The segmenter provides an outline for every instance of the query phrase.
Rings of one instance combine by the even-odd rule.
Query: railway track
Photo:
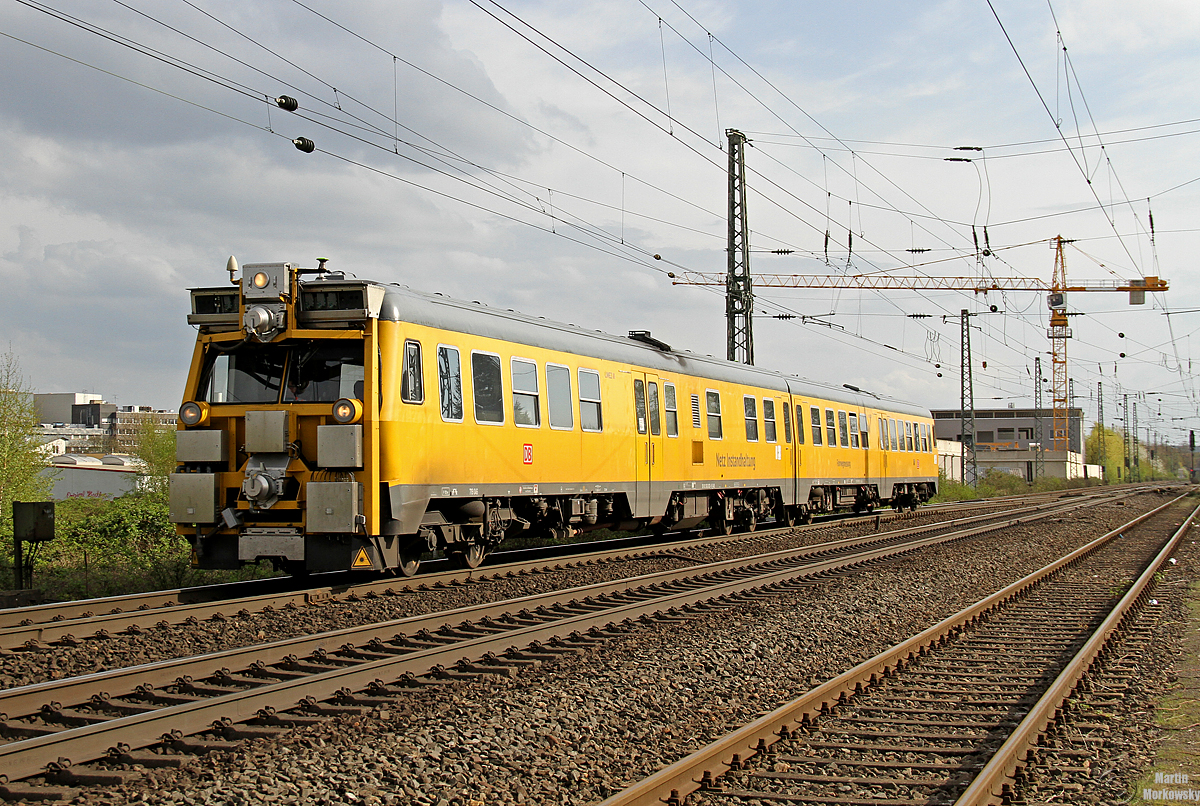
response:
[[[1060,515],[1094,502],[1072,498],[1036,512],[955,527],[938,535],[889,533],[864,546],[856,540],[806,547],[456,610],[45,683],[0,692],[1,731],[12,741],[0,746],[0,766],[11,782],[48,773],[50,778],[67,783],[112,782],[125,778],[124,772],[82,763],[108,758],[118,763],[164,766],[182,764],[190,753],[225,747],[228,739],[264,735],[334,714],[371,708],[403,695],[403,687],[433,680],[484,674],[515,674],[522,668],[621,633],[634,620],[686,618],[685,609],[721,607],[744,598],[816,584],[823,575],[1014,524]],[[5,790],[14,797],[27,790],[10,782]]]
[[[916,513],[889,512],[804,527],[764,529],[754,533],[718,538],[688,538],[666,542],[606,541],[581,545],[588,550],[564,556],[529,550],[506,553],[510,561],[472,570],[446,570],[409,578],[385,578],[293,589],[286,584],[292,580],[268,580],[257,586],[212,586],[0,610],[0,650],[35,649],[55,644],[74,645],[93,639],[101,640],[120,634],[131,635],[190,622],[227,619],[237,615],[310,605],[347,598],[392,595],[421,586],[454,585],[476,580],[533,573],[550,569],[675,554],[698,547],[744,545],[748,551],[794,529],[816,536],[832,533],[839,529],[865,524],[880,527],[885,523],[917,518],[925,523],[900,532],[911,533],[915,530],[950,527],[1036,512],[1062,501],[1101,502],[1135,494],[1139,487],[1069,496],[1034,496],[1006,501],[1003,510],[939,521],[940,516],[988,507],[972,502],[969,506],[929,508]]]
[[[1187,532],[1200,510],[1190,511],[1179,528],[1180,499],[1175,499],[1111,532],[813,690],[604,801],[603,806],[639,806],[662,803],[734,804],[739,803],[970,805],[1009,802],[1024,776],[1024,769],[1064,713],[1071,711],[1073,694],[1087,689],[1140,609],[1147,604],[1157,573]],[[1078,764],[1094,750],[1061,748],[1050,751],[1060,764]]]

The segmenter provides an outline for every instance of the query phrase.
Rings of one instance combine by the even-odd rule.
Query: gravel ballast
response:
[[[938,547],[788,595],[739,605],[677,623],[635,627],[632,633],[509,679],[491,677],[419,689],[371,716],[341,717],[265,740],[244,743],[237,752],[211,754],[180,770],[152,771],[139,781],[117,789],[84,791],[80,803],[391,803],[468,806],[516,803],[586,804],[597,801],[908,636],[1038,568],[1071,549],[1169,499],[1163,495],[1141,495],[1128,506],[1100,505],[1068,516]]]

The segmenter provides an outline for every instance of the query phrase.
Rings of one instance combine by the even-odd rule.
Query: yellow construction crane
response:
[[[1085,280],[1067,285],[1064,246],[1070,240],[1057,236],[1051,241],[1056,255],[1052,278],[1049,283],[1039,278],[1020,277],[986,278],[955,276],[900,275],[883,273],[847,275],[754,274],[754,287],[885,290],[959,290],[985,294],[991,291],[1027,291],[1046,292],[1051,315],[1047,335],[1051,342],[1053,417],[1051,435],[1052,450],[1067,450],[1068,392],[1066,339],[1071,337],[1066,308],[1066,294],[1070,292],[1128,292],[1130,305],[1144,304],[1146,292],[1168,291],[1169,282],[1156,276],[1127,280]],[[675,285],[727,285],[727,274],[685,271],[667,273]]]

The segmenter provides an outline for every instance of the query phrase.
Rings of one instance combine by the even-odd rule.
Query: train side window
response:
[[[441,416],[444,421],[460,423],[464,421],[462,386],[462,377],[459,350],[453,346],[437,345],[437,360],[439,380],[440,406]]]
[[[721,407],[719,392],[714,390],[706,390],[706,401],[708,420],[708,427],[709,437],[718,440],[723,438]]]
[[[657,382],[648,382],[648,410],[651,435],[657,436],[661,434],[659,389]]]
[[[845,412],[838,410],[838,421],[840,437],[841,438],[840,445],[844,448],[850,446],[848,436],[847,417]]]
[[[922,438],[923,450],[926,452],[930,452],[931,447],[930,428],[928,424],[922,424]]]
[[[578,369],[578,376],[581,430],[589,432],[601,432],[603,428],[599,373],[592,370]]]
[[[826,409],[826,419],[827,444],[831,447],[835,447],[838,445],[837,436],[837,430],[835,420],[835,411]]]
[[[691,397],[692,419],[693,428],[700,428],[702,424],[701,422],[700,403],[700,398],[698,394],[692,394]]]
[[[763,418],[764,438],[769,443],[773,443],[777,442],[777,432],[774,401],[768,398],[763,398]]]
[[[573,430],[573,424],[572,399],[570,369],[565,366],[547,363],[546,368],[549,424],[551,429],[564,430]]]
[[[805,444],[805,432],[807,428],[804,415],[804,408],[801,403],[797,403],[795,408],[796,430],[796,441],[799,446]]]
[[[889,431],[890,449],[894,451],[899,450],[903,450],[903,446],[902,441],[898,448],[898,445],[896,420],[892,419],[888,419]]]
[[[750,442],[758,442],[759,436],[756,399],[751,396],[744,396],[745,425],[746,431],[746,439]]]
[[[540,427],[540,399],[536,363],[524,359],[512,358],[511,363],[514,423],[519,426]]]
[[[666,428],[667,437],[678,437],[678,417],[676,395],[676,389],[674,385],[670,383],[664,382],[663,386]]]
[[[908,421],[904,421],[905,431],[905,438],[907,451],[913,451],[912,423]]]
[[[858,422],[856,414],[851,413],[848,415],[848,419],[850,442],[850,447],[857,448],[859,447],[859,437]]]
[[[878,421],[879,425],[879,431],[881,450],[887,450],[888,446],[886,418],[881,417]]]
[[[822,445],[822,435],[821,412],[820,408],[813,406],[810,411],[811,415],[811,429],[813,440],[813,445],[818,446]]]
[[[476,423],[503,424],[505,420],[502,383],[501,360],[499,355],[491,353],[472,352],[472,381],[475,416]]]
[[[865,413],[860,416],[861,443],[863,449],[869,449],[869,416]]]
[[[421,351],[421,346],[419,342],[412,340],[406,340],[404,350],[404,361],[402,370],[401,389],[401,397],[403,402],[417,404],[424,402],[424,396]]]
[[[646,421],[646,411],[645,388],[644,382],[640,379],[634,379],[634,386],[635,406],[637,430],[638,434],[646,434],[647,430]]]
[[[791,445],[792,439],[792,433],[790,412],[791,408],[790,403],[785,401],[782,405],[783,423],[786,443]]]

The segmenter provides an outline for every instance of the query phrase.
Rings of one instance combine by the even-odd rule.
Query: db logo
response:
[[[532,444],[523,444],[523,463],[530,466],[533,462],[533,448]]]

